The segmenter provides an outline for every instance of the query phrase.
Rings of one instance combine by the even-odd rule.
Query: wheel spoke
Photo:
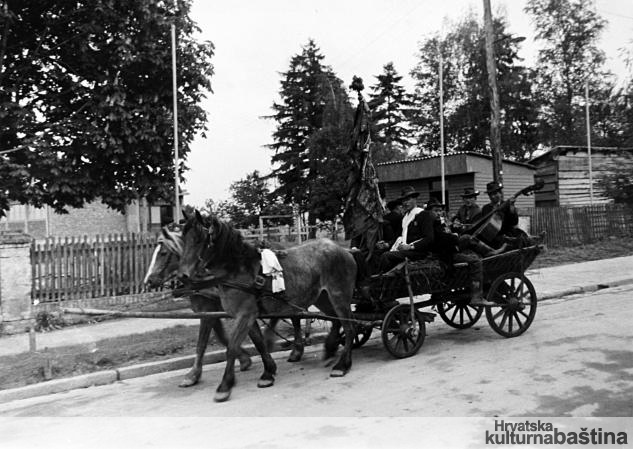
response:
[[[455,308],[452,315],[450,319],[451,321],[455,322],[455,318],[457,314],[459,309],[456,306]]]
[[[527,321],[529,318],[529,317],[523,310],[519,310],[518,313],[519,313],[525,317]]]
[[[500,324],[499,323],[499,327],[503,329],[505,325],[506,320],[508,316],[505,309],[502,309],[503,317]]]
[[[505,308],[501,307],[503,308],[500,308],[499,312],[496,313],[493,317],[494,321],[496,322],[499,317],[503,314],[505,313]]]
[[[513,312],[513,316],[516,322],[519,329],[521,329],[522,328],[524,323],[521,322],[519,317],[517,313],[518,312]]]
[[[473,315],[471,313],[471,309],[470,311],[471,306],[467,306],[469,305],[465,306],[465,310],[467,315],[468,315],[469,320],[472,321],[474,320]]]
[[[512,326],[513,320],[513,313],[511,312],[509,313],[508,314],[508,329],[510,333],[512,333],[512,329],[513,325]]]

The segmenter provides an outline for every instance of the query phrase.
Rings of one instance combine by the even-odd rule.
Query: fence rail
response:
[[[530,217],[530,233],[535,234],[545,231],[545,243],[550,246],[572,246],[594,242],[605,237],[633,235],[633,209],[622,205],[602,205],[571,207],[532,208],[526,210],[522,215]]]
[[[49,239],[32,243],[31,250],[32,276],[32,300],[42,302],[48,302],[141,293],[147,291],[143,284],[143,279],[150,262],[157,236],[148,234],[108,234],[94,238],[80,237]],[[597,205],[593,206],[566,208],[531,208],[523,210],[522,215],[530,218],[530,233],[535,234],[545,231],[545,243],[550,246],[570,246],[592,242],[606,237],[615,236],[633,235],[633,209],[618,205]],[[264,240],[296,242],[298,234],[287,227],[270,227],[263,234]],[[245,239],[251,241],[263,237],[260,230],[242,231]],[[333,237],[334,233],[331,229],[316,230],[317,236]],[[302,241],[307,239],[308,231],[306,226],[300,234]]]
[[[100,235],[95,238],[82,237],[50,238],[42,242],[33,242],[31,248],[32,282],[32,299],[41,302],[50,302],[54,301],[140,293],[146,291],[143,285],[143,279],[151,258],[156,242],[156,237],[151,234],[118,234]]]

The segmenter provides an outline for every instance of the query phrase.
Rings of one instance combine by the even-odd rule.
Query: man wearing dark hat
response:
[[[465,188],[462,196],[464,203],[458,210],[456,214],[451,221],[451,226],[454,231],[459,233],[466,229],[478,218],[481,213],[481,208],[477,205],[476,200],[480,192],[472,188]]]
[[[485,242],[496,248],[501,247],[504,241],[503,236],[513,234],[513,230],[518,224],[518,215],[513,198],[503,203],[503,185],[497,182],[493,181],[487,184],[486,191],[490,199],[490,203],[485,205],[482,209],[481,218],[491,215],[496,210],[502,217],[502,225],[495,239],[491,242]]]
[[[402,190],[400,198],[404,210],[404,214],[402,220],[402,231],[400,235],[393,244],[390,251],[386,252],[381,255],[379,266],[380,271],[385,272],[392,268],[407,258],[411,260],[418,260],[424,258],[429,254],[434,238],[434,231],[433,229],[435,218],[430,211],[424,210],[417,206],[417,198],[420,194],[411,186],[407,186]]]

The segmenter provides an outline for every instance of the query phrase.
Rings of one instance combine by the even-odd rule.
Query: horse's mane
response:
[[[259,252],[255,247],[244,240],[242,234],[229,224],[212,216],[207,219],[209,228],[213,227],[213,249],[209,256],[207,266],[216,265],[222,265],[229,271],[237,271],[241,267],[248,267],[261,258]]]
[[[183,252],[182,227],[175,223],[170,223],[162,228],[162,233],[158,238],[157,243],[162,244],[171,252],[181,257]]]

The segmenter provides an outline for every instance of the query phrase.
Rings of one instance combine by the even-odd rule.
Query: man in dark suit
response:
[[[387,202],[386,206],[389,212],[383,216],[383,236],[382,240],[387,243],[389,248],[402,233],[402,226],[403,210],[400,198]]]
[[[458,210],[456,214],[451,221],[451,226],[454,231],[460,233],[471,225],[481,214],[481,208],[475,203],[480,192],[472,188],[465,188],[464,193],[462,196],[464,203]]]
[[[513,238],[517,231],[515,231],[519,221],[518,215],[513,198],[507,201],[503,201],[503,185],[497,182],[493,181],[487,184],[486,190],[491,202],[483,206],[482,210],[481,217],[486,217],[491,214],[495,210],[501,214],[503,218],[501,227],[496,237],[490,242],[484,242],[496,249],[501,247],[504,242],[504,235]]]
[[[380,258],[379,270],[384,273],[406,259],[411,260],[419,260],[429,255],[434,241],[434,225],[435,217],[432,213],[417,206],[417,198],[420,194],[411,186],[407,186],[402,191],[400,199],[404,209],[404,215],[402,219],[402,230],[401,234],[392,245],[391,250],[382,254]]]

